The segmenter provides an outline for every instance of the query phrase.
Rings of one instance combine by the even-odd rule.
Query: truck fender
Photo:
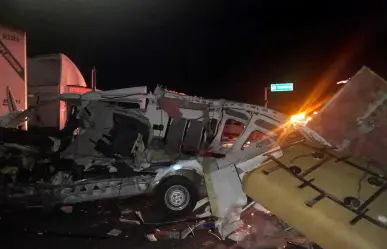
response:
[[[162,182],[168,178],[172,176],[183,176],[194,182],[200,183],[200,182],[203,177],[203,172],[202,165],[196,160],[186,160],[182,161],[179,161],[167,168],[166,168],[158,173],[152,181],[149,186],[148,191],[151,192]]]

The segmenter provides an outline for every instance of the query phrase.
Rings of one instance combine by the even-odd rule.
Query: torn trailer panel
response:
[[[385,153],[387,146],[387,82],[367,67],[363,67],[350,79],[346,83],[342,88],[320,111],[307,125],[311,129],[317,133],[332,145],[340,149],[365,158],[378,164],[386,164],[387,160],[387,153]]]

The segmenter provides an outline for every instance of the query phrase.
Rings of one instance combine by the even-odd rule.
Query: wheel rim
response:
[[[180,211],[184,209],[188,204],[190,200],[190,196],[189,192],[184,186],[178,185],[174,185],[174,186],[169,187],[164,196],[164,201],[167,207],[172,210],[175,211]]]

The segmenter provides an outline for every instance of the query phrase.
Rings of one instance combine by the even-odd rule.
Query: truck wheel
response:
[[[181,176],[172,176],[165,180],[158,188],[157,194],[159,201],[166,213],[172,216],[183,216],[191,214],[195,206],[198,201],[199,196],[198,191],[194,183],[185,177]]]

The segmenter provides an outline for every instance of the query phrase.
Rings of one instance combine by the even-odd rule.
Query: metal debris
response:
[[[145,237],[147,237],[149,241],[153,242],[157,241],[157,239],[154,234],[150,234]]]
[[[182,238],[182,234],[181,231],[177,231],[171,230],[173,231],[168,231],[156,229],[154,233],[152,234],[154,235],[156,239],[160,240],[161,239],[180,239]]]
[[[68,214],[72,213],[73,211],[73,206],[64,206],[60,207],[60,210],[65,213]]]
[[[144,222],[144,220],[142,215],[140,211],[136,211],[134,212],[136,216],[140,219],[143,224]]]
[[[119,221],[125,223],[133,224],[140,225],[141,223],[137,220],[131,220],[123,218],[119,218]]]
[[[191,227],[189,226],[184,230],[182,231],[181,235],[181,239],[185,239],[191,232],[192,234],[194,230],[205,223],[205,220],[203,220],[199,222],[195,225]]]
[[[133,212],[133,211],[127,208],[123,210],[122,209],[121,214],[129,214]]]
[[[208,205],[205,210],[202,214],[197,214],[196,217],[199,218],[203,218],[212,216],[211,209],[210,205]]]
[[[194,209],[193,208],[193,212],[196,211],[196,210],[209,202],[209,198],[207,197],[204,198],[198,201]]]
[[[111,230],[106,234],[112,236],[117,236],[122,233],[122,231],[117,229],[113,229]]]

